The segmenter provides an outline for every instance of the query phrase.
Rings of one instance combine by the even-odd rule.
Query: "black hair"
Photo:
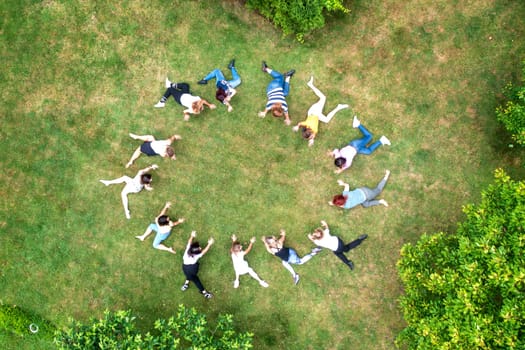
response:
[[[195,241],[196,242],[191,243],[189,250],[189,254],[192,255],[196,255],[201,253],[202,252],[202,248],[200,246],[199,242]]]
[[[141,183],[144,184],[150,184],[152,180],[152,175],[148,173],[141,175]]]
[[[336,165],[338,168],[342,168],[346,162],[346,159],[342,157],[339,157],[334,160],[335,167]]]
[[[167,215],[163,215],[158,218],[158,224],[162,226],[168,225],[170,220],[169,216]]]
[[[310,138],[312,135],[312,130],[310,128],[306,127],[302,127],[302,135],[304,139],[310,139]]]

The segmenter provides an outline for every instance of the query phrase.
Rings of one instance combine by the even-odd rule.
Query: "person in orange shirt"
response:
[[[319,101],[313,104],[308,111],[306,120],[297,124],[293,129],[296,133],[301,128],[303,138],[307,139],[310,147],[314,144],[314,140],[318,132],[319,120],[326,124],[333,118],[338,111],[350,107],[346,104],[339,104],[330,112],[326,116],[323,114],[323,110],[326,100],[326,96],[318,89],[313,84],[313,75],[307,84],[319,98]]]

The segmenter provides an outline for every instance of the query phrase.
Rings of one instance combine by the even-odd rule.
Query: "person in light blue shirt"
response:
[[[336,195],[333,198],[328,204],[333,205],[346,209],[350,209],[356,207],[357,205],[361,205],[366,208],[377,205],[383,205],[388,208],[388,203],[383,199],[375,199],[383,190],[387,182],[390,175],[390,171],[386,169],[385,175],[375,188],[372,189],[368,187],[360,187],[350,191],[349,184],[340,180],[336,181],[339,185],[344,187],[342,194]]]

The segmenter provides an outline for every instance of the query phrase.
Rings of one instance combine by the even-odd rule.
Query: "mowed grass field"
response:
[[[1,93],[0,164],[0,302],[19,305],[63,327],[70,316],[81,321],[101,316],[104,310],[132,309],[142,329],[149,330],[157,318],[168,318],[181,303],[206,313],[212,323],[219,313],[233,313],[237,330],[254,332],[254,349],[393,349],[395,336],[405,326],[396,301],[402,293],[395,266],[402,244],[413,242],[424,232],[454,232],[464,204],[477,202],[499,166],[515,178],[524,178],[523,151],[507,147],[511,140],[495,120],[494,111],[506,82],[518,80],[525,51],[525,2],[490,0],[471,1],[349,1],[350,15],[329,17],[327,26],[301,44],[283,36],[267,21],[245,7],[241,1],[127,1],[121,2],[83,1],[4,1],[0,6]],[[256,117],[266,102],[265,88],[271,78],[260,71],[261,59],[279,71],[296,70],[288,100],[293,125],[305,118],[308,107],[317,100],[305,83],[314,74],[316,86],[328,96],[325,113],[339,103],[350,103],[350,109],[340,111],[328,125],[321,125],[315,145],[311,147],[280,120]],[[366,232],[369,240],[348,254],[356,266],[352,272],[327,250],[295,269],[302,277],[297,287],[278,259],[267,254],[259,237],[287,230],[287,244],[303,255],[313,247],[306,237],[323,219],[347,242]],[[214,85],[195,84],[212,68],[225,68],[233,57],[243,82],[232,102],[235,111],[228,113],[224,105],[183,122],[182,108],[171,99],[163,110],[152,108],[164,91],[164,79],[190,82],[194,93],[214,102]],[[355,113],[376,137],[389,136],[393,146],[379,148],[372,156],[358,156],[350,169],[338,176],[326,152],[360,135],[350,124]],[[375,186],[387,168],[393,173],[383,195],[391,206],[346,211],[328,206],[327,202],[342,189],[336,182],[340,178],[353,186]],[[217,241],[201,262],[201,280],[215,297],[206,301],[193,286],[183,294],[182,252],[192,229],[203,244],[211,236]],[[154,162],[160,166],[154,175],[154,191],[129,196],[132,219],[126,221],[120,200],[121,186],[104,187],[98,180],[133,174]],[[143,232],[169,199],[172,203],[171,216],[187,218],[185,223],[175,228],[166,243],[175,247],[176,255],[152,249],[152,237],[143,244],[133,237]],[[142,156],[129,170],[124,166],[139,143],[128,137],[129,132],[166,138],[177,132],[183,139],[175,144],[177,161]],[[234,233],[245,243],[254,235],[259,239],[246,260],[271,285],[266,290],[245,275],[238,289],[233,289],[234,273],[229,255],[230,235]],[[4,349],[53,349],[52,345],[36,337],[20,338],[0,330],[0,343]]]

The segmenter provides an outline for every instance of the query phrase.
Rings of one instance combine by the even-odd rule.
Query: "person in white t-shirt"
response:
[[[251,238],[248,248],[244,251],[241,244],[237,239],[236,235],[234,233],[231,237],[232,241],[232,245],[230,251],[233,264],[236,276],[234,283],[234,288],[239,288],[239,279],[240,275],[249,274],[253,278],[258,281],[261,286],[265,287],[265,288],[269,286],[268,283],[261,279],[253,269],[249,266],[247,261],[244,260],[245,255],[247,255],[251,250],[256,240],[255,236]]]
[[[385,135],[381,136],[379,140],[369,145],[368,145],[372,140],[373,136],[361,123],[357,116],[354,116],[353,123],[353,128],[359,128],[364,137],[352,140],[348,144],[348,145],[340,149],[336,149],[328,152],[329,156],[334,158],[334,164],[338,169],[334,172],[338,174],[350,167],[352,164],[353,158],[358,154],[371,155],[380,145],[391,145],[390,141]]]
[[[217,105],[212,104],[198,96],[195,96],[190,93],[190,87],[188,83],[180,82],[182,83],[173,83],[166,77],[165,85],[167,89],[162,97],[158,103],[153,107],[160,108],[164,108],[167,100],[171,95],[177,103],[187,108],[183,111],[184,115],[184,120],[189,120],[191,114],[198,114],[204,110],[204,105],[211,109],[215,109]]]
[[[150,191],[154,188],[151,185],[152,179],[152,175],[148,173],[148,171],[157,169],[159,167],[155,164],[145,168],[138,171],[134,178],[127,176],[123,176],[116,179],[110,180],[100,180],[100,182],[107,186],[114,184],[126,183],[126,184],[121,193],[121,198],[125,212],[126,218],[130,220],[130,212],[128,206],[128,200],[127,195],[131,193],[137,193],[145,189]]]
[[[163,140],[156,140],[154,136],[150,135],[137,135],[129,132],[129,136],[134,139],[143,141],[143,144],[136,149],[132,155],[126,166],[127,169],[132,165],[135,160],[139,158],[141,154],[145,154],[149,156],[155,156],[168,157],[174,161],[176,157],[173,147],[171,145],[173,141],[182,139],[180,135],[172,135],[169,139]]]
[[[206,254],[211,246],[214,242],[213,238],[208,239],[208,243],[204,249],[202,249],[197,241],[193,242],[193,240],[196,236],[196,231],[192,231],[186,247],[185,252],[183,256],[183,264],[182,269],[186,279],[180,290],[185,291],[188,289],[190,281],[193,282],[206,299],[210,299],[213,295],[205,289],[198,276],[199,266],[199,259]]]
[[[308,234],[308,238],[315,244],[320,247],[326,248],[330,250],[340,259],[341,259],[352,271],[354,267],[353,262],[346,257],[345,253],[358,246],[369,236],[365,234],[360,235],[357,239],[347,244],[344,243],[339,237],[331,235],[327,223],[323,220],[321,223],[321,227],[316,229],[312,234]]]

